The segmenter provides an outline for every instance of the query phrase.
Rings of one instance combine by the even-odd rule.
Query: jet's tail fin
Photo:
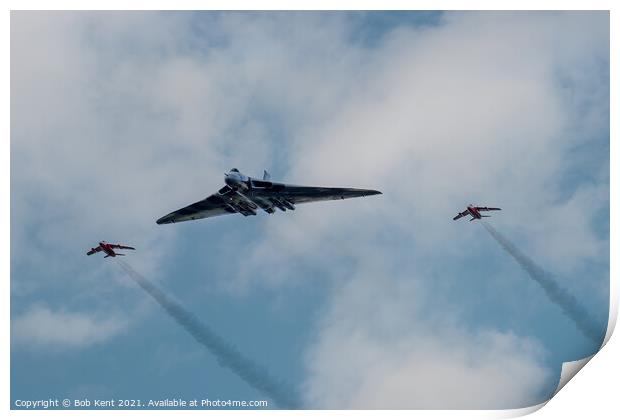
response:
[[[271,179],[271,175],[265,170],[264,169],[263,180],[265,181],[269,181]]]

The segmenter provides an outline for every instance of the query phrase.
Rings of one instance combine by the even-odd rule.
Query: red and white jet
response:
[[[91,248],[87,253],[87,255],[91,255],[102,251],[106,254],[103,258],[121,256],[126,254],[115,253],[114,249],[126,249],[135,250],[135,248],[118,244],[109,244],[102,240],[96,248]]]
[[[473,206],[473,204],[470,204],[465,211],[461,212],[452,219],[457,220],[463,217],[468,215],[472,216],[471,221],[485,217],[492,217],[488,215],[483,215],[479,212],[486,211],[490,211],[501,210],[500,208],[490,207],[481,207]]]

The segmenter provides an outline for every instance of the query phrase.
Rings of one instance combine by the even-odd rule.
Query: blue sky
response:
[[[196,398],[265,399],[214,359],[109,261],[83,255],[85,250],[101,239],[135,245],[137,249],[126,261],[172,295],[245,354],[295,389],[309,408],[513,408],[541,401],[555,389],[562,362],[586,356],[597,350],[479,225],[450,219],[469,202],[504,208],[489,221],[576,297],[605,328],[609,295],[609,25],[608,13],[108,13],[13,12],[11,26],[11,399],[80,398]],[[154,219],[217,191],[231,166],[258,177],[266,167],[275,179],[300,184],[372,188],[385,192],[382,196],[303,206],[290,213],[243,218],[235,216],[157,227]]]

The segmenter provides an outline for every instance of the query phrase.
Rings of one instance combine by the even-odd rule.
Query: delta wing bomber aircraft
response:
[[[216,193],[211,195],[205,199],[175,211],[157,220],[156,224],[166,224],[238,213],[244,216],[256,215],[260,209],[271,215],[278,209],[282,211],[295,210],[295,205],[318,201],[336,200],[381,194],[380,191],[366,189],[301,186],[282,183],[272,182],[269,173],[265,170],[262,180],[246,176],[233,167],[225,176],[225,185]]]

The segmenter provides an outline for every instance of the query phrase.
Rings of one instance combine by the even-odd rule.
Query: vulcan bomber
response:
[[[166,215],[157,220],[156,224],[167,224],[213,217],[228,214],[240,214],[244,216],[255,216],[260,210],[272,215],[278,210],[283,212],[295,210],[297,205],[313,202],[362,197],[381,194],[380,191],[368,189],[302,186],[270,181],[272,176],[265,170],[262,179],[246,176],[236,168],[232,168],[224,177],[225,185],[217,192],[200,201],[196,202]]]

